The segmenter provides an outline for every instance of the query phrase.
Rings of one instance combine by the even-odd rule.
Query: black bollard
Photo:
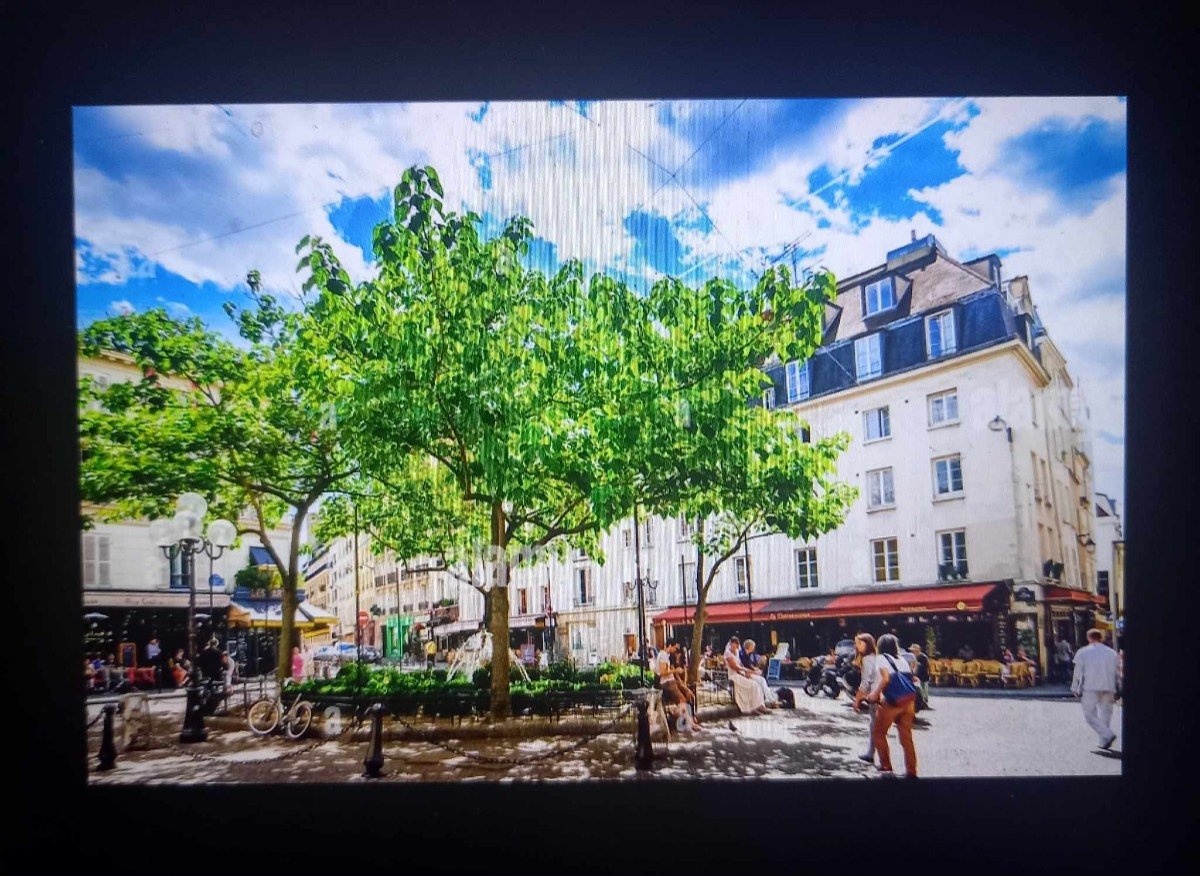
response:
[[[184,724],[179,739],[180,743],[195,743],[207,741],[207,732],[204,725],[201,693],[198,687],[192,685],[187,688],[187,698]]]
[[[114,740],[113,719],[116,709],[113,704],[108,704],[103,707],[104,718],[102,743],[98,755],[98,771],[107,771],[113,769],[117,758],[117,751]]]
[[[372,733],[367,756],[364,760],[365,772],[361,775],[365,778],[379,778],[383,775],[382,770],[384,759],[382,749],[382,722],[383,706],[379,703],[375,703],[370,709],[372,716]]]
[[[645,699],[637,700],[636,707],[638,711],[635,752],[635,767],[640,770],[648,770],[652,768],[653,752],[650,735],[648,704]]]

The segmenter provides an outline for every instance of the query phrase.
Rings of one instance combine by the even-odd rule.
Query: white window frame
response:
[[[863,443],[865,444],[888,440],[892,437],[890,418],[890,410],[888,404],[863,411]],[[870,424],[873,418],[879,425],[881,433],[871,438],[870,429]]]
[[[627,549],[631,548],[633,543],[632,538],[632,530],[628,527],[624,527],[622,531],[623,533],[623,547]]]
[[[769,411],[774,410],[776,406],[775,395],[775,387],[769,387],[763,391],[763,397],[762,395],[764,409]]]
[[[789,403],[807,399],[811,394],[811,378],[809,360],[801,363],[797,360],[789,361],[785,369],[786,374],[787,396]]]
[[[965,479],[963,475],[961,454],[949,454],[933,459],[932,464],[934,500],[939,500],[959,498],[965,494]],[[939,490],[938,467],[940,463],[945,463],[947,472],[947,482],[950,487],[949,491],[943,492]],[[958,460],[958,469],[960,486],[957,490],[953,490],[953,476],[951,464],[954,460]]]
[[[900,568],[898,547],[899,539],[895,536],[871,540],[871,558],[872,578],[875,583],[885,584],[898,582],[900,578]],[[877,550],[878,545],[883,545],[884,570],[884,578],[879,578],[879,570],[876,564],[876,557],[880,554]],[[889,542],[892,548],[889,552]]]
[[[695,585],[695,573],[696,565],[695,561],[689,562],[684,561],[680,566],[682,600],[686,603],[690,600],[694,604],[698,598]]]
[[[864,316],[869,317],[896,307],[897,297],[895,293],[895,284],[893,278],[889,275],[864,286]],[[882,300],[885,289],[890,297],[890,302],[885,305]],[[876,307],[871,308],[872,294],[875,293]]]
[[[947,309],[926,317],[925,328],[927,358],[933,359],[952,354],[957,351],[957,340],[953,309]],[[938,324],[939,328],[941,348],[935,353],[933,349],[932,330],[934,323]]]
[[[819,582],[817,562],[817,551],[815,546],[807,546],[794,549],[795,569],[797,573],[796,590],[811,590],[819,588]]]
[[[82,537],[82,561],[83,583],[84,588],[111,587],[111,541],[108,535],[97,533],[84,533]]]
[[[642,523],[643,529],[641,543],[642,548],[652,547],[653,543],[650,530],[651,519],[647,519]]]
[[[867,477],[867,495],[868,511],[884,510],[895,508],[895,498],[894,475],[892,467],[885,467],[878,469],[870,470],[866,473]],[[879,494],[880,502],[877,504],[873,502],[873,482],[877,475],[879,480]],[[887,501],[887,491],[884,486],[890,486],[891,500]]]
[[[959,563],[967,563],[967,575],[969,579],[969,557],[966,541],[966,528],[957,529],[938,531],[936,540],[937,548],[937,560],[938,566],[949,562],[953,565],[957,573]],[[946,536],[950,536],[950,556],[947,557],[944,540]],[[955,540],[954,536],[961,536],[961,554],[960,547]]]
[[[959,424],[960,420],[960,411],[957,388],[956,387],[927,395],[927,416],[930,429]],[[955,416],[951,418],[944,416],[939,420],[934,419],[934,402],[940,402],[943,413],[948,409],[948,400],[953,398]]]
[[[743,556],[734,557],[734,581],[736,594],[740,596],[746,594],[748,589],[748,569],[746,561],[747,558]]]
[[[854,343],[856,381],[862,381],[876,378],[882,375],[882,340],[880,332],[876,332],[864,337],[856,339]],[[866,363],[866,371],[861,367]]]

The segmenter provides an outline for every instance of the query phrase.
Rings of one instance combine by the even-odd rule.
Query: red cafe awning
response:
[[[705,611],[705,623],[726,623],[749,622],[751,610],[756,619],[762,619],[761,614],[769,602],[765,600],[756,600],[751,602],[716,603],[707,605]],[[653,617],[652,621],[656,624],[691,624],[696,614],[696,605],[674,607]]]
[[[957,611],[974,612],[982,610],[984,599],[1003,584],[993,582],[969,585],[947,586],[845,594],[817,597],[811,596],[769,600],[762,620],[794,620],[814,618],[864,616]]]
[[[1046,586],[1044,593],[1044,601],[1067,601],[1085,604],[1104,604],[1105,598],[1086,591],[1056,586]]]

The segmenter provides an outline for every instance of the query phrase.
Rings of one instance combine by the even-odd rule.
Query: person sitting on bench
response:
[[[674,706],[690,722],[692,729],[701,731],[702,727],[690,711],[688,698],[676,678],[672,664],[672,656],[679,650],[679,642],[673,638],[667,642],[666,647],[660,650],[655,658],[655,668],[663,700],[664,706],[670,707]]]

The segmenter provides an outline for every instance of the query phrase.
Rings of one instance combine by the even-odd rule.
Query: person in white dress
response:
[[[769,707],[779,707],[778,697],[768,684],[761,668],[757,667],[763,662],[755,656],[756,645],[753,639],[746,639],[743,644],[743,650],[745,655],[742,659],[743,667],[748,662],[759,665],[746,666],[751,671],[750,680],[759,685],[763,692],[764,704]]]
[[[736,636],[730,639],[724,654],[725,663],[733,689],[735,703],[743,714],[765,714],[769,711],[766,705],[762,687],[752,680],[752,673],[742,663],[739,655],[741,642]]]

